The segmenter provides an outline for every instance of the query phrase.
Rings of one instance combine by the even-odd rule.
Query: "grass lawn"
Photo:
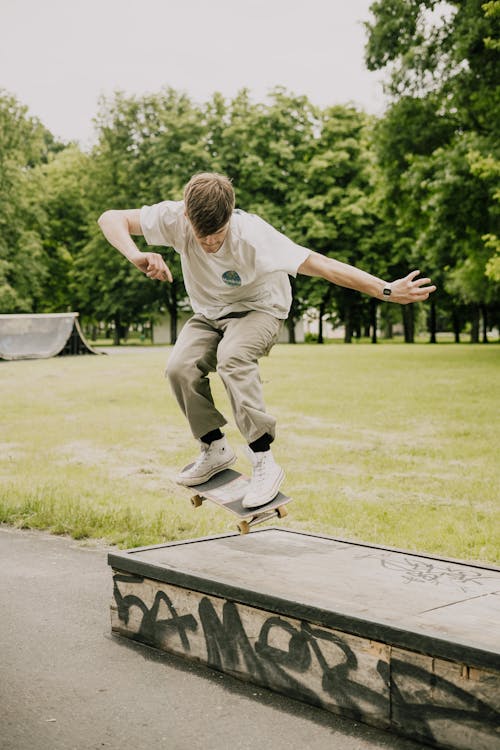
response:
[[[261,361],[262,376],[269,410],[278,417],[279,433],[273,452],[286,471],[284,490],[294,498],[285,527],[472,560],[500,562],[499,446],[498,397],[500,390],[500,347],[493,345],[276,345],[270,357]],[[126,547],[215,534],[234,529],[233,517],[211,505],[195,511],[190,506],[188,493],[173,482],[178,468],[189,462],[198,450],[162,376],[169,348],[147,347],[109,351],[109,355],[0,363],[0,522],[70,534],[76,538],[95,537]],[[239,468],[249,470],[241,439],[232,421],[228,401],[217,375],[211,379],[216,400],[229,419],[227,435],[240,454]]]

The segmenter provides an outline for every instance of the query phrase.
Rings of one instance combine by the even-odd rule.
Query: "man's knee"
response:
[[[167,378],[172,385],[178,383],[184,382],[188,379],[190,379],[193,368],[193,364],[178,356],[172,355],[168,361],[165,374]]]
[[[226,351],[219,346],[217,366],[217,372],[223,379],[225,375],[231,375],[231,374],[245,369],[256,364],[255,358],[249,355],[245,356],[245,353],[243,349],[238,350]]]
[[[215,362],[213,366],[205,359],[198,360],[193,358],[189,352],[181,352],[178,354],[174,352],[168,361],[166,369],[166,377],[172,385],[176,384],[189,385],[196,383],[200,380],[208,375],[210,371],[215,371]]]

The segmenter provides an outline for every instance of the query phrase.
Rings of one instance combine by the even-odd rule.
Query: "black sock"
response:
[[[201,441],[209,445],[214,441],[222,438],[223,434],[219,428],[211,431],[204,435],[200,439]]]
[[[270,446],[274,439],[271,435],[266,433],[248,445],[253,452],[265,452],[270,450]]]

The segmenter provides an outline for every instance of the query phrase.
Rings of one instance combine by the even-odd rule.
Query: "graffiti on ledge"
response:
[[[378,657],[370,685],[361,677],[358,657],[349,643],[349,637],[305,622],[292,621],[257,610],[264,619],[258,626],[258,632],[250,637],[246,630],[238,604],[224,599],[220,617],[210,597],[197,594],[195,611],[180,615],[173,601],[164,590],[156,590],[153,603],[148,607],[139,594],[144,578],[136,575],[116,573],[114,577],[114,596],[119,620],[128,636],[151,646],[191,656],[193,638],[203,637],[206,651],[203,661],[212,668],[235,675],[243,675],[255,683],[299,700],[325,708],[337,707],[338,712],[353,718],[388,727],[393,723],[404,728],[404,733],[437,744],[435,725],[439,727],[438,734],[442,734],[446,721],[455,727],[459,725],[469,732],[477,731],[482,737],[499,738],[500,711],[478,696],[464,681],[460,686],[443,676],[399,658],[391,658],[390,663]],[[131,611],[135,607],[141,612],[139,629],[126,631]],[[122,593],[119,583],[138,584],[136,593]],[[310,679],[313,669],[316,675],[319,667],[321,690],[314,686],[318,679]],[[181,647],[169,648],[165,644],[175,636]],[[439,696],[439,702],[430,701],[430,695]],[[165,613],[165,606],[168,617],[159,617],[160,609]],[[425,702],[421,695],[429,695],[429,701]],[[378,716],[377,722],[368,720]]]

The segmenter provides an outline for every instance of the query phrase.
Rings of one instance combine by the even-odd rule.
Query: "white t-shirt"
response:
[[[172,246],[180,255],[184,281],[193,311],[211,319],[218,319],[230,313],[251,310],[268,312],[281,319],[286,319],[291,303],[291,290],[288,274],[295,276],[299,267],[307,258],[311,251],[295,243],[257,216],[235,209],[231,218],[228,232],[221,248],[215,253],[206,253],[198,244],[189,221],[184,216],[184,202],[165,201],[151,206],[143,206],[140,212],[140,221],[143,234],[148,244],[160,246]]]

